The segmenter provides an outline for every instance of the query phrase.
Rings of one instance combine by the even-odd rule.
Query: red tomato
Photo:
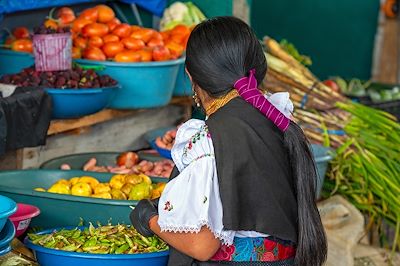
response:
[[[107,24],[109,28],[110,31],[113,31],[117,25],[121,24],[120,20],[117,18],[113,18],[111,21],[107,22]]]
[[[153,49],[153,60],[156,61],[164,61],[169,60],[171,59],[171,55],[169,49],[167,47],[163,46],[158,46]]]
[[[79,15],[79,18],[82,18],[88,20],[92,22],[96,22],[98,18],[98,9],[94,8],[89,8],[85,10]]]
[[[117,62],[140,62],[141,58],[141,56],[138,52],[134,51],[129,51],[123,51],[117,54],[114,59],[116,63]]]
[[[139,50],[145,47],[145,43],[141,40],[135,39],[131,37],[126,37],[128,38],[124,38],[120,41],[122,42],[126,49],[133,50]]]
[[[171,34],[172,33],[168,30],[169,31],[164,31],[160,33],[162,37],[162,38],[164,41],[168,40]]]
[[[104,36],[103,37],[103,42],[105,43],[112,42],[116,42],[120,41],[120,38],[116,35],[112,34],[108,34]]]
[[[89,48],[90,46],[99,47],[99,48],[103,46],[104,43],[102,38],[98,36],[93,36],[89,38],[88,43]]]
[[[15,51],[32,53],[33,51],[33,44],[31,40],[29,39],[18,39],[11,43],[11,50]]]
[[[106,24],[98,23],[92,23],[83,27],[81,32],[84,37],[88,37],[97,36],[101,37],[106,35],[107,34],[109,30],[107,25]]]
[[[66,14],[75,15],[74,11],[71,8],[67,7],[62,7],[58,9],[57,12],[57,17],[61,17],[59,16]]]
[[[29,30],[25,27],[16,27],[12,32],[12,34],[15,38],[20,39],[25,38],[29,38],[30,34],[29,36]]]
[[[108,58],[112,58],[117,54],[123,51],[124,49],[124,45],[120,42],[109,42],[103,45],[102,49],[104,53],[107,57]]]
[[[163,40],[152,38],[147,44],[147,46],[153,48],[157,46],[163,46],[164,44]]]
[[[103,5],[98,5],[95,7],[98,11],[98,16],[97,21],[103,23],[107,23],[115,18],[115,14],[114,12],[109,6],[102,4]]]
[[[179,25],[175,26],[171,31],[171,34],[174,35],[174,34],[189,35],[190,33],[191,32],[189,27],[184,25]]]
[[[83,58],[93,60],[101,61],[105,61],[106,59],[106,57],[101,49],[96,47],[90,47],[86,49],[85,49],[83,54]]]
[[[131,33],[131,29],[132,30],[130,25],[123,23],[124,24],[117,25],[113,31],[111,32],[114,34],[120,37],[121,38],[129,37]]]
[[[144,47],[146,48],[137,51],[138,55],[139,53],[141,57],[141,60],[139,61],[146,62],[152,61],[153,53],[152,55],[152,50],[153,49],[149,48]]]
[[[184,51],[184,47],[180,44],[176,43],[171,40],[172,41],[168,41],[165,46],[168,48],[171,54],[171,58],[173,59],[177,59],[178,58],[182,55]]]
[[[73,23],[72,24],[72,31],[76,33],[80,33],[83,27],[85,27],[87,25],[92,23],[91,21],[83,18],[78,17],[80,18],[75,19]]]
[[[151,29],[145,28],[143,28],[133,32],[131,35],[132,38],[139,39],[145,42],[145,43],[149,42],[151,38],[152,38],[155,31]]]
[[[65,26],[71,24],[75,19],[76,18],[74,14],[64,14],[60,15],[58,19],[59,23],[61,26]]]
[[[170,36],[170,40],[171,40],[177,43],[182,44],[183,44],[187,36],[188,35],[178,34],[173,34]]]
[[[336,92],[340,92],[340,88],[336,82],[332,80],[325,80],[323,83],[327,86],[331,88],[332,90]]]
[[[85,49],[87,46],[88,42],[86,38],[80,37],[78,37],[73,40],[73,42],[74,46],[79,48],[81,49]]]

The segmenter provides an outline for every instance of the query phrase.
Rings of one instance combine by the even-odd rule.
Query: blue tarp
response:
[[[98,1],[92,0],[0,0],[0,15],[7,13],[11,13],[19,11],[29,10],[36,9],[59,6],[79,4],[80,3],[95,3]],[[129,3],[130,4],[134,3],[143,8],[156,15],[161,16],[164,9],[166,5],[166,0],[121,0],[121,2]]]

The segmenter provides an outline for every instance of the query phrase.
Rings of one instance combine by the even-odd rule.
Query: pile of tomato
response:
[[[159,32],[153,29],[141,27],[120,22],[116,17],[114,12],[109,6],[101,4],[83,11],[77,16],[71,8],[67,7],[59,8],[53,17],[54,10],[51,11],[48,18],[44,23],[45,26],[56,29],[60,27],[71,27],[73,41],[72,56],[75,60],[79,58],[102,61],[107,60],[112,60],[116,62],[137,62],[160,61],[171,60],[179,58],[183,54],[191,31],[190,27],[183,25],[179,25],[169,31]],[[30,43],[30,49],[10,49],[18,51],[32,52],[32,44],[28,33],[23,40]],[[19,43],[14,44],[10,41],[10,45],[15,45]]]
[[[33,51],[33,44],[31,38],[30,40],[30,35],[29,30],[25,27],[17,27],[12,31],[5,41],[3,47],[9,48],[14,51],[25,52],[32,53]]]

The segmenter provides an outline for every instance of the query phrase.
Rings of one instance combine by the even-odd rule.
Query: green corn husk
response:
[[[344,129],[349,138],[336,152],[336,157],[331,163],[331,169],[328,175],[329,178],[324,185],[325,195],[341,194],[364,213],[368,214],[371,220],[369,227],[374,224],[379,228],[384,221],[395,229],[395,234],[392,246],[393,251],[400,246],[400,129],[400,125],[393,116],[387,113],[364,106],[360,104],[348,102],[349,103],[337,103],[338,107],[350,113],[352,117]],[[383,234],[380,239],[388,239]],[[384,234],[382,229],[380,233]]]

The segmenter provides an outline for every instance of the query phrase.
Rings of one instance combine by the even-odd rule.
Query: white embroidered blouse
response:
[[[159,202],[159,217],[158,222],[162,231],[181,232],[188,232],[195,233],[199,232],[202,226],[207,226],[216,238],[220,239],[223,244],[231,245],[235,236],[238,237],[263,237],[268,236],[257,232],[224,230],[223,221],[223,210],[219,190],[214,151],[212,141],[206,125],[204,121],[195,119],[191,119],[185,123],[178,129],[174,145],[172,149],[172,157],[180,173],[179,175],[168,183],[163,192]]]

